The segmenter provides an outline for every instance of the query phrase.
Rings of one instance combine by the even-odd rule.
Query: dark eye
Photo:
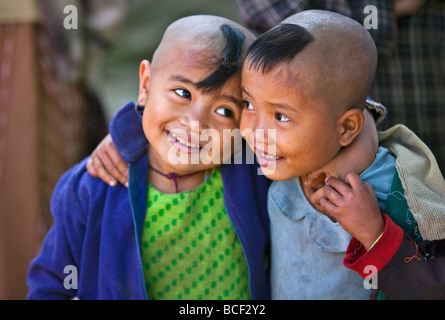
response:
[[[216,110],[216,114],[217,113],[226,117],[233,117],[234,115],[231,109],[225,107],[221,107]]]
[[[253,106],[252,105],[249,101],[243,101],[243,105],[245,109],[250,110],[254,110]]]
[[[281,122],[288,122],[291,120],[288,117],[280,113],[276,113],[275,115],[275,119]]]
[[[184,89],[174,89],[175,93],[182,97],[187,99],[190,100],[191,100],[191,95],[189,91]]]

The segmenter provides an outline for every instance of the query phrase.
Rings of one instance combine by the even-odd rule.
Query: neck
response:
[[[157,157],[151,152],[149,152],[149,166],[148,179],[155,188],[161,192],[166,193],[175,193],[187,191],[193,189],[198,186],[204,181],[205,171],[185,172],[181,172],[168,166],[163,166]]]
[[[316,192],[320,193],[321,192],[322,192],[321,188],[324,186],[325,174],[322,174],[310,184],[310,185],[306,183],[306,179],[307,175],[300,177],[300,180],[303,191],[306,197],[309,201],[313,207],[330,218],[333,222],[337,221],[332,217],[319,206],[319,203],[316,204],[311,201],[317,201],[316,199],[320,196],[314,196],[314,191],[309,192],[311,188],[315,188]]]

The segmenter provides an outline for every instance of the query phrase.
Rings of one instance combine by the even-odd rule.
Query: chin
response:
[[[282,172],[285,170],[279,170],[275,168],[275,170],[269,169],[262,167],[261,166],[261,171],[263,175],[264,175],[269,179],[275,181],[283,181],[291,179],[297,177],[294,175],[288,173],[290,172]]]

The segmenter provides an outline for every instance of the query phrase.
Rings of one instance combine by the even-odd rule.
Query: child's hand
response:
[[[320,170],[311,173],[302,178],[302,182],[304,186],[304,188],[308,190],[307,195],[308,200],[309,200],[314,208],[323,213],[328,214],[320,204],[320,200],[325,197],[323,188],[326,184],[325,185],[325,181],[327,177],[335,177],[340,180],[344,182],[347,172],[341,173],[346,168],[341,167],[339,161],[331,161]],[[357,172],[360,170],[351,167],[354,163],[349,165],[349,169],[353,169],[349,172]],[[340,166],[338,169],[337,166]]]
[[[88,171],[92,176],[100,178],[108,184],[113,187],[117,185],[117,181],[128,187],[128,165],[122,158],[116,148],[110,134],[108,134],[93,152],[87,163],[86,167]]]
[[[324,197],[320,201],[320,207],[339,223],[341,224],[344,229],[354,237],[368,250],[384,230],[384,221],[380,211],[377,199],[371,186],[367,183],[363,183],[359,176],[355,173],[351,173],[346,176],[346,183],[335,177],[327,177],[326,184],[322,189],[324,193]]]
[[[324,195],[321,189],[324,185],[325,178],[330,176],[337,177],[342,180],[345,180],[346,175],[351,172],[360,174],[368,168],[372,164],[375,159],[375,155],[378,149],[378,136],[376,126],[372,116],[368,109],[364,109],[365,122],[362,131],[350,145],[344,148],[330,161],[318,170],[311,173],[302,178],[302,183],[308,191],[307,196],[312,205],[319,211],[326,213],[320,206],[320,200]]]
[[[303,177],[302,178],[302,183],[304,186],[304,188],[308,190],[307,195],[308,199],[311,203],[313,207],[322,212],[326,213],[320,205],[320,201],[324,196],[323,188],[325,184],[326,177],[337,177],[342,180],[344,180],[345,176],[337,172],[341,172],[341,168],[337,170],[336,166],[339,165],[339,161],[331,161],[320,170],[311,173]]]
[[[321,212],[328,214],[324,210],[320,205],[320,199],[324,197],[323,187],[325,186],[325,182],[327,174],[323,171],[315,174],[308,175],[302,178],[303,189],[304,189],[308,199],[314,208]],[[327,176],[331,176],[330,172]]]

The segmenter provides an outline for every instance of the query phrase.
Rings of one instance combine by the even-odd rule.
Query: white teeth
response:
[[[188,147],[198,149],[200,148],[199,145],[188,143],[189,142],[185,140],[178,136],[172,132],[170,132],[170,135],[181,144]]]
[[[268,160],[276,160],[280,158],[277,156],[267,155],[263,153],[260,153],[260,155],[264,158]]]

